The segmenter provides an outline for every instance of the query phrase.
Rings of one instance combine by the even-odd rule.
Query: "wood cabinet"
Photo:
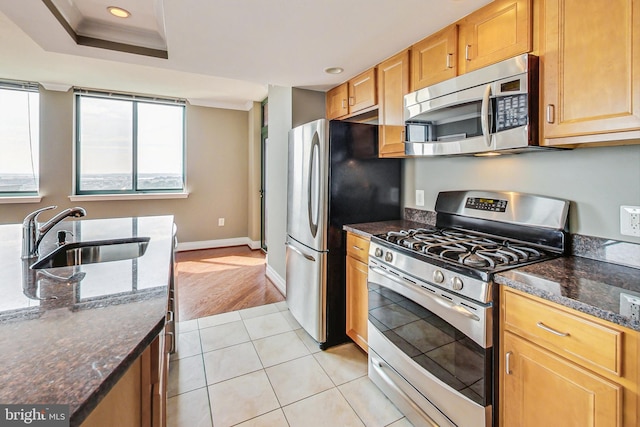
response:
[[[326,114],[328,119],[344,118],[369,111],[378,107],[377,106],[376,77],[376,68],[374,67],[366,71],[346,82],[328,91],[326,97]]]
[[[349,337],[364,350],[368,352],[367,335],[368,301],[367,281],[368,277],[368,260],[369,240],[353,233],[347,232],[346,280],[346,332]]]
[[[597,0],[543,0],[541,23],[541,67],[542,83],[541,118],[544,145],[577,144],[612,141],[616,143],[637,142],[640,137],[640,0],[613,0],[604,2]]]
[[[409,91],[409,80],[410,62],[409,51],[405,50],[378,65],[377,70],[378,101],[379,143],[379,157],[404,157],[404,97]]]
[[[82,427],[110,427],[114,426],[147,427],[164,427],[166,423],[166,394],[168,367],[168,353],[164,351],[165,343],[163,334],[159,335],[145,351],[136,359],[123,376],[82,423]]]
[[[326,97],[326,115],[329,120],[345,116],[349,113],[348,100],[348,83],[344,83],[328,91]]]
[[[458,74],[462,74],[518,55],[532,50],[532,0],[495,0],[486,6],[472,13],[459,22],[459,51]]]
[[[581,427],[590,426],[637,426],[640,420],[638,412],[640,397],[638,393],[639,366],[638,355],[639,336],[637,332],[508,288],[502,288],[501,295],[500,410],[501,426],[524,426],[556,425]]]
[[[420,89],[456,76],[458,72],[458,25],[454,24],[422,40],[411,47],[411,91],[415,91]]]

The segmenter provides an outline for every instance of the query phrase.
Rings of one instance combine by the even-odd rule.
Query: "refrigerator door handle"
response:
[[[287,242],[286,245],[293,251],[304,257],[306,259],[310,261],[315,262],[316,260],[313,256],[305,253],[300,250],[294,246]]]
[[[308,182],[308,213],[310,230],[314,239],[317,235],[318,225],[320,189],[320,171],[319,158],[320,144],[317,131],[313,136],[310,159]]]

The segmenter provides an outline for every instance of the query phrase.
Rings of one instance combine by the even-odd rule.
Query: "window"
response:
[[[0,82],[0,154],[0,196],[21,195],[32,195],[38,193],[39,125],[39,100],[38,85],[34,83],[8,82]]]
[[[82,91],[76,91],[77,132],[76,159],[76,194],[171,192],[184,191],[184,103],[179,101],[162,100],[133,96],[104,94]]]

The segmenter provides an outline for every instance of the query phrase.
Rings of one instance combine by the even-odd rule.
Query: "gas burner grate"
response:
[[[384,240],[415,252],[424,254],[428,256],[442,259],[471,268],[486,270],[490,270],[503,266],[516,266],[545,258],[549,256],[542,250],[517,242],[506,240],[500,237],[486,236],[464,230],[450,229],[433,229],[419,228],[390,232],[384,235],[378,236]]]

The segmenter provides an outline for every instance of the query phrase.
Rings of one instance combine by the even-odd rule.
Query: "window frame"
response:
[[[176,194],[184,194],[186,190],[186,100],[130,94],[79,89],[74,89],[75,128],[74,137],[75,159],[74,164],[75,168],[74,175],[74,196],[121,196]],[[132,103],[132,162],[131,166],[132,188],[128,190],[80,190],[82,168],[81,163],[82,142],[80,137],[81,115],[80,103],[83,98],[92,98],[109,99],[127,101]],[[139,103],[178,106],[182,108],[182,157],[181,162],[182,170],[181,177],[182,187],[178,189],[138,189],[138,107]]]
[[[40,153],[40,97],[39,84],[35,82],[8,80],[2,79],[0,82],[0,89],[21,92],[33,93],[37,95],[38,106],[36,106],[38,123],[37,128],[38,132],[35,136],[35,144],[38,154],[32,157],[31,161],[35,164],[33,171],[36,190],[22,191],[0,191],[0,203],[9,202],[13,200],[28,202],[38,202],[41,200],[40,193],[40,161],[39,157]],[[29,133],[33,139],[32,129],[30,124]],[[30,112],[33,107],[30,107],[29,110]],[[31,117],[28,122],[31,123]]]

